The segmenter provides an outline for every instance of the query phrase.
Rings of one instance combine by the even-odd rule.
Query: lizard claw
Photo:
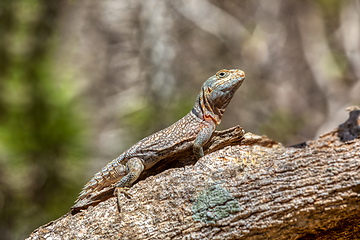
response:
[[[133,196],[127,192],[129,191],[127,190],[131,189],[127,187],[116,187],[114,193],[114,194],[117,198],[117,207],[119,212],[121,212],[121,204],[120,197],[121,199],[121,194],[125,194],[123,195],[130,199]]]

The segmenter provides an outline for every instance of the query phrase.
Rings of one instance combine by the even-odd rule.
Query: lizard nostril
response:
[[[241,78],[245,78],[245,72],[241,70],[238,70],[238,74]]]

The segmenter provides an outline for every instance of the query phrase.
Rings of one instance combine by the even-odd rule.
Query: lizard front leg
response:
[[[120,201],[120,197],[122,193],[129,196],[128,192],[127,194],[128,187],[130,187],[132,183],[136,181],[139,177],[141,173],[144,169],[144,165],[142,159],[137,157],[132,157],[126,164],[126,170],[127,174],[119,181],[115,189],[115,194],[117,198],[117,204],[119,212],[120,212],[121,208]]]
[[[193,150],[195,155],[198,159],[204,156],[203,147],[207,141],[211,138],[212,135],[215,130],[216,125],[214,124],[209,124],[202,128],[196,137],[193,143]]]

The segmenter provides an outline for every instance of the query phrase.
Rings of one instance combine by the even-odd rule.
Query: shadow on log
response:
[[[244,134],[242,129],[238,127],[216,133],[212,141],[206,147],[207,151],[205,156],[196,162],[189,153],[171,158],[166,166],[154,166],[151,172],[146,172],[142,177],[129,191],[133,198],[124,197],[120,214],[117,210],[115,198],[111,197],[112,191],[110,187],[108,197],[95,206],[91,206],[75,214],[70,213],[35,230],[28,239],[110,239],[351,239],[360,238],[360,107],[348,108],[350,112],[350,118],[333,131],[320,136],[317,141],[310,141],[287,148],[270,139],[248,133]]]

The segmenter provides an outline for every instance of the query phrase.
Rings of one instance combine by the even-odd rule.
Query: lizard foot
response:
[[[123,194],[128,198],[130,199],[132,197],[131,194],[128,193],[128,190],[131,188],[125,187],[116,187],[114,193],[114,194],[117,198],[117,207],[119,212],[121,212],[121,201],[120,203],[121,194]]]

